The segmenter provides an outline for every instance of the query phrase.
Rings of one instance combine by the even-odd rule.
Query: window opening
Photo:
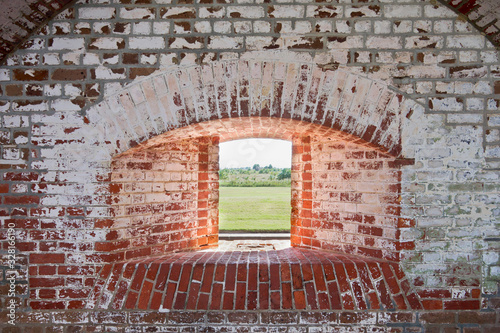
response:
[[[240,250],[266,250],[272,247],[283,247],[282,243],[276,244],[277,240],[289,239],[291,207],[291,159],[292,145],[290,141],[271,139],[243,139],[220,143],[219,180],[219,223],[220,239],[237,241],[236,248]]]

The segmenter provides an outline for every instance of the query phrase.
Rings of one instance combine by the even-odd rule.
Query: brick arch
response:
[[[402,160],[359,138],[324,126],[291,119],[254,117],[218,119],[180,128],[155,137],[112,158],[110,181],[112,217],[97,225],[107,231],[106,240],[96,243],[96,251],[105,253],[109,262],[161,255],[172,251],[201,249],[218,246],[218,145],[220,141],[251,137],[287,139],[293,142],[291,205],[291,242],[294,247],[329,250],[398,262],[400,249],[413,247],[413,243],[399,242],[400,228],[412,226],[401,218],[399,203],[401,174],[399,169]]]
[[[384,83],[342,69],[326,70],[310,63],[252,60],[232,60],[215,62],[201,66],[180,67],[167,70],[134,83],[90,108],[86,115],[86,122],[90,124],[86,132],[89,142],[101,145],[105,141],[111,155],[119,154],[157,135],[176,129],[216,119],[247,117],[268,117],[298,120],[320,125],[355,136],[395,156],[401,156],[401,131],[402,119],[411,117],[413,103]]]
[[[293,169],[296,179],[292,193],[292,245],[302,247],[326,249],[397,261],[401,247],[399,240],[399,161],[402,156],[402,120],[412,117],[414,103],[384,84],[344,70],[324,70],[310,63],[251,60],[218,61],[209,65],[171,69],[135,83],[91,108],[87,113],[85,134],[89,143],[105,147],[113,157],[110,191],[116,197],[112,200],[111,219],[96,225],[107,229],[106,241],[96,243],[96,251],[105,252],[109,261],[156,255],[171,251],[217,245],[218,232],[217,153],[218,142],[246,137],[267,137],[293,140],[295,159]],[[340,176],[354,184],[381,179],[388,181],[386,185],[375,186],[365,193],[331,180]],[[169,168],[169,174],[159,180],[161,191],[143,189],[152,186],[150,178],[162,172],[162,168]],[[378,201],[383,208],[374,208],[372,202],[365,205],[363,197]],[[321,159],[322,150],[340,160]],[[314,191],[321,191],[323,198],[315,197]],[[144,204],[136,204],[134,200],[146,200]],[[181,169],[189,170],[189,174],[182,174]],[[129,206],[121,202],[132,201]]]
[[[282,309],[339,310],[422,309],[422,303],[398,263],[400,250],[411,248],[413,243],[399,241],[399,231],[413,222],[401,218],[398,199],[400,188],[399,159],[370,143],[341,131],[304,121],[267,117],[238,117],[212,120],[176,129],[157,136],[113,158],[111,177],[114,195],[111,202],[115,215],[103,228],[108,231],[106,241],[96,243],[96,250],[107,253],[109,261],[99,273],[99,280],[89,298],[88,306],[92,308],[122,310],[196,310],[257,310]],[[260,137],[286,139],[293,141],[291,242],[294,248],[264,253],[265,261],[260,253],[185,252],[217,246],[218,225],[217,216],[218,142],[246,137]],[[253,286],[259,275],[266,276],[269,271],[271,275],[270,290]],[[285,284],[279,301],[280,271]],[[230,286],[237,272],[238,288]],[[361,205],[356,212],[346,206]],[[293,282],[287,282],[287,275],[293,274]],[[313,275],[318,289],[312,288]],[[331,281],[337,276],[339,285]]]

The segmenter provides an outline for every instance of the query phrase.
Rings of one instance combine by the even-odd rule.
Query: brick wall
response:
[[[321,248],[395,261],[399,260],[399,252],[401,244],[399,243],[400,209],[400,177],[399,166],[394,158],[373,149],[338,141],[334,143],[322,142],[315,143],[312,150],[312,166],[313,218],[313,225],[322,227],[314,231],[315,237],[321,239]]]
[[[218,211],[213,202],[218,196],[216,184],[218,179],[217,171],[218,159],[217,152],[209,151],[212,143],[211,139],[202,138],[191,141],[179,141],[159,147],[122,154],[113,160],[110,185],[113,195],[110,199],[112,205],[111,220],[105,220],[99,225],[107,231],[106,242],[96,243],[96,251],[110,255],[106,261],[111,261],[159,255],[173,251],[199,249],[216,243],[217,235],[217,221]],[[215,156],[215,165],[209,164],[211,156]]]
[[[466,22],[447,9],[426,1],[349,1],[326,3],[168,3],[156,1],[79,1],[49,22],[0,67],[1,218],[2,236],[13,235],[15,245],[3,241],[2,309],[15,300],[18,327],[5,327],[22,332],[37,326],[62,330],[121,330],[127,326],[146,331],[153,324],[171,326],[172,330],[260,326],[264,330],[303,330],[315,320],[314,329],[345,328],[354,322],[357,330],[436,330],[489,331],[498,323],[498,181],[499,177],[498,50]],[[399,304],[396,312],[361,309],[318,312],[310,307],[275,313],[258,309],[243,314],[228,309],[223,314],[175,311],[167,315],[138,302],[126,311],[106,303],[119,295],[149,294],[156,277],[145,272],[157,254],[217,244],[217,142],[245,137],[274,137],[294,142],[292,242],[299,247],[352,252],[382,268],[382,258],[396,261],[386,275],[372,275],[367,281],[393,287],[394,296],[418,295],[422,308]],[[303,288],[294,289],[299,295],[323,286],[310,272],[302,271]],[[352,283],[341,292],[355,296],[359,281],[353,272]],[[376,291],[366,281],[367,295],[383,295],[383,286]],[[362,177],[352,183],[334,181],[344,177]],[[18,249],[10,268],[9,247]],[[164,192],[168,186],[179,186],[174,194]],[[170,243],[158,246],[158,237],[166,237]],[[319,300],[312,291],[309,303]],[[167,230],[176,223],[184,228]],[[13,281],[14,297],[8,296]],[[286,286],[286,273],[280,273]]]

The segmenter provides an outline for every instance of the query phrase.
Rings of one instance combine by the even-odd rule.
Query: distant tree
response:
[[[258,171],[261,169],[260,165],[258,164],[254,164],[253,166],[253,170]]]
[[[222,179],[226,179],[228,178],[229,170],[227,169],[223,169],[219,170],[219,178]]]
[[[286,178],[291,178],[291,170],[287,168],[283,169],[282,169],[281,173],[277,176],[277,179],[279,180],[288,179]]]

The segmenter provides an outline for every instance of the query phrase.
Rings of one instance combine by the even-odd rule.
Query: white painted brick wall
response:
[[[31,130],[28,142],[23,139],[12,140],[1,153],[4,159],[17,161],[20,149],[34,149],[30,162],[33,168],[50,168],[46,180],[54,180],[58,177],[84,183],[102,171],[96,165],[106,164],[106,158],[129,147],[129,141],[141,138],[133,130],[156,133],[175,128],[178,107],[168,94],[172,92],[161,76],[155,76],[150,86],[160,97],[156,104],[145,106],[136,93],[133,98],[147,117],[143,124],[129,123],[127,117],[135,119],[132,111],[126,114],[120,103],[111,104],[102,114],[92,114],[88,106],[123,89],[134,81],[148,82],[144,76],[158,70],[203,63],[205,70],[202,80],[207,89],[192,104],[209,112],[213,110],[204,97],[215,91],[211,64],[220,59],[239,58],[272,61],[303,61],[307,63],[314,59],[325,69],[343,69],[381,82],[401,91],[406,98],[418,101],[426,112],[425,116],[416,109],[401,131],[405,155],[417,157],[415,165],[403,168],[404,214],[415,218],[422,229],[412,229],[403,236],[418,241],[417,249],[408,254],[422,253],[433,264],[407,262],[408,271],[415,276],[424,276],[426,285],[442,286],[441,276],[433,274],[437,268],[446,270],[455,250],[462,255],[472,254],[474,243],[481,244],[482,235],[494,235],[499,202],[485,200],[478,195],[498,196],[498,171],[485,171],[485,166],[500,161],[500,124],[498,87],[495,83],[500,77],[499,52],[468,23],[461,21],[450,9],[420,1],[379,1],[379,12],[363,2],[344,1],[314,5],[310,2],[277,1],[268,5],[241,0],[235,4],[195,5],[172,5],[170,0],[156,0],[156,4],[124,5],[107,1],[81,2],[75,5],[76,20],[68,10],[50,23],[50,29],[44,29],[26,43],[26,48],[17,50],[0,69],[0,99],[1,123],[8,134],[21,128]],[[39,152],[33,141],[81,140],[81,134],[64,133],[67,126],[82,127],[85,114],[95,126],[85,134],[88,145],[81,143],[81,155],[75,156],[79,143]],[[52,80],[55,69],[82,67],[88,72],[86,79]],[[85,174],[75,172],[66,174],[62,170],[71,158],[88,159],[94,162]],[[15,69],[47,70],[47,78],[40,81],[22,81],[14,77]],[[324,46],[308,49],[301,37],[317,37]],[[8,96],[6,85],[23,85],[22,96]],[[27,95],[28,85],[41,85],[44,96]],[[294,79],[283,72],[271,79],[272,84]],[[251,78],[261,82],[261,67],[254,67]],[[200,40],[191,43],[187,41],[186,31],[193,31]],[[90,210],[90,216],[107,216],[105,209]],[[99,149],[89,143],[113,138]],[[341,96],[331,95],[329,102],[337,106]],[[286,101],[290,102],[296,91],[285,91]],[[87,102],[83,109],[75,102],[76,97]],[[132,72],[137,69],[146,71],[132,79]],[[189,23],[189,28],[173,24],[181,21]],[[96,97],[87,97],[88,91],[99,91]],[[489,260],[494,275],[497,270],[493,259]],[[442,193],[449,193],[447,201],[440,201]],[[251,101],[258,108],[260,95]],[[332,83],[344,87],[336,76]],[[476,183],[484,184],[484,189],[474,187]],[[221,102],[217,101],[213,106],[220,109]],[[470,191],[470,198],[464,196],[464,191]],[[324,12],[327,17],[314,17]],[[60,30],[68,35],[55,35]],[[187,90],[177,92],[183,97]],[[48,125],[57,129],[49,132]],[[394,134],[400,129],[392,128]]]

